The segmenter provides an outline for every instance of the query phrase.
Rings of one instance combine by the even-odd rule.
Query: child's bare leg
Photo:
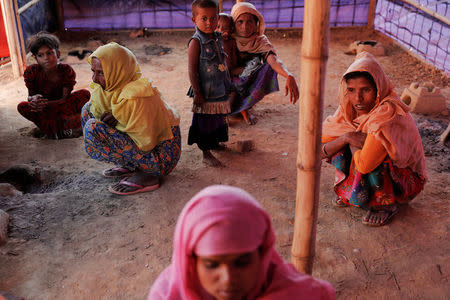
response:
[[[209,151],[211,150],[203,150],[203,162],[213,167],[224,167],[224,165]]]
[[[250,110],[244,110],[240,112],[244,120],[248,125],[252,125],[256,124],[257,118],[248,111]]]

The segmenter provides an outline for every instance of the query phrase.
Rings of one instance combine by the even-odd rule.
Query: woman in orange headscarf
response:
[[[289,95],[291,104],[295,104],[299,97],[299,92],[295,77],[283,64],[277,55],[275,49],[264,33],[265,31],[265,23],[263,17],[253,4],[246,2],[238,2],[232,8],[231,13],[234,23],[235,30],[233,37],[236,41],[237,54],[236,65],[232,67],[233,82],[238,92],[238,96],[233,102],[231,114],[241,113],[248,124],[254,124],[256,120],[248,111],[253,105],[262,100],[264,96],[279,90],[277,76],[279,74],[286,78],[285,91],[285,95]]]
[[[419,133],[406,105],[402,103],[393,90],[393,86],[379,64],[371,54],[364,52],[359,54],[344,74],[341,83],[339,93],[339,106],[334,115],[327,118],[323,124],[322,149],[322,156],[336,168],[336,174],[334,187],[337,197],[333,202],[334,206],[344,207],[348,205],[368,208],[368,212],[363,218],[363,223],[370,226],[383,226],[399,211],[399,204],[404,203],[412,199],[422,190],[426,180],[424,152]]]

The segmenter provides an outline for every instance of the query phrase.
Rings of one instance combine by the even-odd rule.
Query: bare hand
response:
[[[38,100],[44,97],[40,94],[34,94],[36,95],[28,96],[28,101],[31,102]]]
[[[299,90],[295,79],[293,75],[289,75],[287,78],[285,88],[285,96],[290,95],[290,102],[293,104],[295,104],[299,98]]]
[[[100,121],[104,122],[105,123],[111,127],[115,127],[118,123],[118,121],[113,115],[111,112],[104,112],[100,117]]]
[[[36,112],[41,112],[47,107],[48,103],[48,99],[43,98],[43,96],[39,94],[35,94],[37,95],[29,96],[28,99],[30,101],[31,111]]]
[[[347,143],[348,143],[350,147],[355,147],[359,149],[362,149],[367,136],[367,134],[360,132],[350,132],[345,134]]]

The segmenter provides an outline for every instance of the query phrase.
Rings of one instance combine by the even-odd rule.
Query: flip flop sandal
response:
[[[126,168],[118,167],[112,167],[114,168],[107,169],[102,172],[102,175],[107,178],[128,177],[134,174],[134,172]]]
[[[347,207],[348,205],[344,202],[343,201],[340,197],[335,197],[337,198],[332,199],[332,201],[331,201],[333,205],[333,206],[338,207]]]
[[[400,211],[399,207],[398,206],[393,210],[382,209],[378,210],[370,209],[368,213],[363,217],[362,222],[365,225],[373,227],[378,227],[386,225],[392,218],[394,216]],[[382,212],[387,213],[387,215],[385,219],[382,222],[378,223],[373,223],[369,221],[365,220],[366,216],[370,213],[369,212],[375,213],[378,212]]]
[[[140,193],[147,192],[155,190],[159,188],[159,183],[149,186],[144,186],[136,184],[132,182],[127,181],[126,178],[120,181],[119,184],[124,185],[128,187],[132,187],[137,189],[131,191],[125,192],[118,191],[113,188],[113,186],[110,186],[108,190],[112,193],[120,195],[130,195]]]

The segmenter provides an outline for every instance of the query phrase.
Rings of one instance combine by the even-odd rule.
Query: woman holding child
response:
[[[216,185],[205,188],[194,196],[185,206],[178,219],[175,230],[172,263],[162,272],[153,285],[148,296],[148,300],[252,300],[256,299],[275,300],[308,299],[335,299],[334,289],[329,283],[298,272],[294,267],[283,260],[275,249],[275,236],[270,217],[255,199],[242,189],[230,186]]]
[[[237,65],[231,68],[236,88],[239,95],[234,102],[232,108],[232,113],[241,113],[248,124],[255,124],[256,118],[249,113],[248,109],[258,102],[266,95],[279,90],[277,78],[277,73],[286,78],[285,93],[290,95],[290,102],[295,104],[299,97],[299,90],[294,76],[290,73],[277,56],[275,49],[268,39],[264,34],[265,28],[265,24],[263,16],[258,11],[253,4],[246,2],[235,3],[230,12],[234,22],[235,32],[233,36],[236,41],[237,51]]]
[[[181,140],[178,114],[163,99],[157,88],[152,86],[151,81],[143,77],[135,56],[130,50],[116,43],[110,43],[98,48],[88,59],[93,73],[93,77],[91,101],[84,106],[82,112],[82,121],[86,152],[94,159],[115,164],[116,166],[103,172],[104,177],[126,177],[118,183],[113,185],[108,189],[114,194],[127,195],[154,190],[159,187],[159,179],[171,172],[178,162],[181,152]]]
[[[336,168],[334,189],[337,196],[333,201],[334,205],[339,207],[352,206],[367,208],[368,212],[362,219],[363,224],[371,226],[383,226],[399,211],[399,204],[407,202],[415,197],[422,190],[426,180],[425,167],[425,159],[420,136],[417,128],[409,112],[409,108],[399,98],[393,90],[393,86],[379,64],[371,54],[364,52],[359,54],[344,74],[341,83],[339,93],[339,106],[334,115],[327,118],[323,123],[322,148],[322,156]]]

